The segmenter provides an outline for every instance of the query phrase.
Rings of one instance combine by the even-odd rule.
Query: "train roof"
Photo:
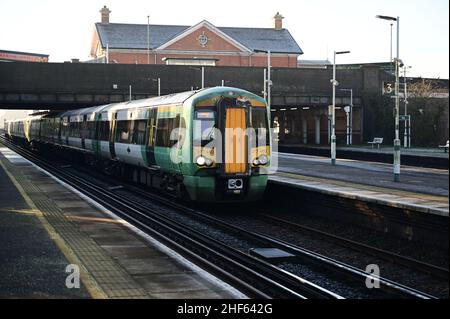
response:
[[[65,117],[69,116],[90,114],[95,113],[109,112],[110,111],[117,110],[136,109],[145,107],[162,105],[173,104],[180,104],[199,91],[185,91],[187,92],[176,93],[168,95],[130,101],[110,104],[86,108],[74,110],[67,111],[60,114],[61,117]]]
[[[217,86],[219,87],[206,88],[198,90],[176,93],[168,95],[124,102],[110,104],[86,108],[67,111],[59,115],[60,117],[77,116],[90,114],[94,113],[98,114],[99,113],[121,110],[136,109],[153,106],[173,104],[181,104],[190,98],[199,99],[203,99],[216,94],[221,94],[232,91],[240,95],[246,95],[264,101],[262,98],[252,93],[238,88]]]
[[[15,122],[23,122],[27,120],[35,120],[43,118],[46,115],[42,114],[38,114],[40,115],[30,115],[24,118],[20,118],[16,119],[6,120],[6,123]]]

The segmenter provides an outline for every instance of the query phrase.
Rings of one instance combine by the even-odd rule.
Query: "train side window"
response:
[[[146,120],[135,120],[133,124],[133,126],[131,144],[142,145],[144,145],[145,141],[146,124]]]
[[[88,132],[87,137],[89,139],[94,139],[95,137],[95,122],[93,121],[88,121],[87,124],[87,128]]]
[[[206,145],[216,138],[214,135],[215,131],[215,127],[216,117],[215,112],[210,110],[205,110],[201,111],[195,111],[195,117],[193,133],[193,138],[195,143],[202,146]]]
[[[117,121],[116,123],[117,127],[116,132],[116,137],[115,141],[121,143],[129,143],[130,141],[130,131],[131,121],[125,120],[123,121]]]
[[[77,129],[78,123],[76,122],[70,122],[69,127],[69,136],[72,137],[77,137],[77,131],[78,127]]]
[[[76,122],[75,125],[75,137],[79,138],[83,137],[81,136],[82,130],[82,122]]]
[[[68,136],[69,124],[67,121],[68,120],[63,120],[62,123],[62,130],[61,135],[65,137]]]
[[[169,132],[169,120],[171,119],[166,118],[162,118],[157,120],[156,138],[155,145],[156,146],[162,147],[166,147],[168,145],[169,137],[168,130]]]
[[[266,108],[251,108],[251,125],[255,131],[256,135],[255,138],[256,146],[268,146],[270,142],[269,141],[269,130],[267,112]]]
[[[156,136],[156,146],[165,147],[171,147],[176,144],[177,140],[171,140],[170,137],[172,130],[179,127],[180,120],[180,116],[178,114],[176,117],[172,118],[168,118],[158,119],[157,125]]]
[[[109,141],[110,133],[110,121],[100,121],[99,124],[99,135],[98,139],[102,141]]]
[[[77,122],[71,122],[70,125],[70,136],[73,137],[79,137],[79,123]]]
[[[80,123],[81,125],[81,138],[87,139],[89,137],[89,133],[88,122],[84,120],[84,121]]]

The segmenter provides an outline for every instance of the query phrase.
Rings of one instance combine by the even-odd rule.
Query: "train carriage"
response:
[[[133,181],[147,184],[178,196],[186,195],[193,200],[202,201],[238,201],[255,200],[261,197],[266,187],[268,170],[270,163],[270,141],[269,119],[270,113],[264,99],[247,91],[228,87],[217,87],[140,100],[106,105],[29,118],[8,124],[9,135],[24,139],[29,143],[37,142],[51,147],[57,145],[65,149],[83,153],[117,174],[130,176]]]

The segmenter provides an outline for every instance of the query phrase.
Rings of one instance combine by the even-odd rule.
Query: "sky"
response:
[[[64,0],[0,0],[0,49],[7,50],[32,52],[50,55],[50,62],[63,62],[75,57],[83,61],[89,59],[90,46],[95,23],[100,21],[100,10],[105,4],[111,10],[110,23],[147,23],[147,15],[150,15],[151,24],[193,25],[205,19],[219,27],[273,27],[272,17],[279,11],[284,17],[283,26],[289,30],[304,52],[300,59],[316,60],[333,59],[333,51],[350,50],[350,54],[338,56],[337,63],[358,63],[385,62],[389,60],[390,52],[390,23],[384,20],[376,19],[374,15],[400,16],[400,57],[406,65],[412,66],[408,75],[449,79],[449,0],[443,0],[313,0],[228,0],[224,1],[204,0],[172,0],[168,1],[136,0],[80,0],[76,1]],[[394,22],[394,57],[396,44],[396,26]]]

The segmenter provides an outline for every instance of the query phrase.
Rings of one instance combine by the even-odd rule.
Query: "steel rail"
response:
[[[267,214],[262,214],[261,216],[272,221],[297,229],[321,236],[339,245],[353,249],[374,256],[405,266],[424,272],[431,275],[437,276],[443,279],[449,279],[449,269],[447,269],[428,263],[402,255],[398,254],[366,244],[352,240],[317,229]]]
[[[56,177],[125,219],[139,228],[157,238],[184,255],[206,267],[209,271],[236,286],[251,297],[260,298],[340,298],[340,296],[334,293],[278,268],[271,264],[227,246],[197,231],[175,222],[155,211],[149,211],[149,207],[139,207],[139,205],[125,202],[123,198],[116,195],[77,176],[57,168],[38,157],[34,154],[3,139],[2,143]]]
[[[143,190],[126,184],[127,188],[131,189],[133,193],[138,193],[143,196],[148,198],[154,200],[181,211],[192,214],[209,222],[237,233],[242,236],[270,245],[292,253],[301,258],[310,262],[320,263],[327,266],[331,270],[350,276],[363,283],[369,274],[357,268],[297,246],[293,245],[263,234],[249,231],[237,226],[228,223],[215,217],[209,215],[173,202],[163,197],[143,191]],[[378,277],[382,288],[391,295],[393,294],[397,297],[415,298],[430,299],[435,297],[381,277]],[[114,194],[109,194],[109,196],[113,195],[119,202],[124,201],[124,198]],[[166,217],[156,212],[161,217],[167,219]],[[149,209],[146,207],[142,208],[144,211]],[[179,225],[182,229],[187,226]],[[79,177],[73,176],[74,179],[79,179]],[[37,158],[38,162],[43,159]],[[168,222],[174,223],[170,219]],[[131,205],[138,207],[140,205]]]
[[[220,219],[199,211],[179,204],[169,200],[165,197],[154,194],[128,184],[123,186],[134,193],[136,193],[151,200],[155,200],[165,205],[175,208],[180,211],[194,215],[218,226],[229,230],[233,232],[264,244],[269,244],[273,246],[293,253],[302,258],[306,258],[314,260],[321,263],[326,263],[330,269],[358,278],[361,283],[369,276],[369,274],[355,267],[333,259],[311,251],[260,233],[252,232],[224,221]],[[427,299],[434,299],[434,296],[421,292],[415,289],[379,276],[381,286],[395,295],[403,297]]]

